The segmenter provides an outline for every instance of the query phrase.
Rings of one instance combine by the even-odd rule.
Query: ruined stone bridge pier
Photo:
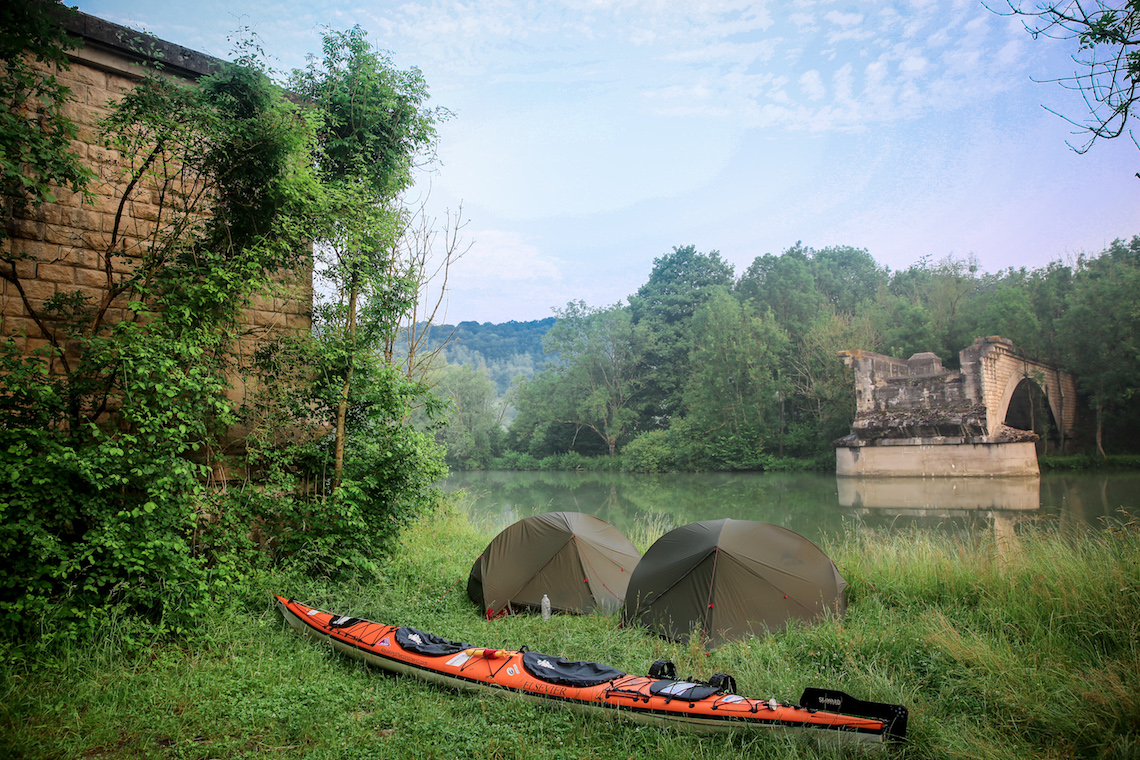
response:
[[[1074,377],[1016,354],[1012,341],[996,336],[977,339],[959,354],[961,370],[946,370],[937,355],[922,352],[905,360],[861,350],[840,351],[839,357],[855,371],[856,414],[851,433],[836,442],[838,476],[1015,476],[1038,475],[1037,448],[1056,445],[1062,449],[1075,428],[1077,392]]]

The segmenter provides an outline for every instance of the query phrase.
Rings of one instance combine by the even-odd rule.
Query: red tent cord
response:
[[[717,564],[719,557],[719,545],[714,550],[714,563],[712,575],[710,579],[707,602],[704,619],[701,632],[702,640],[702,644],[704,643],[708,634],[708,622],[710,610],[712,610],[714,605],[712,598],[713,589],[715,582],[717,568]]]

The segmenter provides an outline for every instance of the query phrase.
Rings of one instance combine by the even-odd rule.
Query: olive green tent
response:
[[[724,519],[688,524],[666,533],[650,547],[635,570],[628,586],[622,622],[640,624],[670,639],[687,642],[696,630],[709,649],[732,640],[781,628],[790,620],[815,621],[828,612],[844,614],[846,584],[832,561],[814,544],[793,531],[768,523]]]
[[[556,512],[532,516],[514,523],[495,537],[472,566],[468,584],[468,594],[490,618],[528,608],[539,608],[544,594],[549,598],[552,610],[585,614],[596,610],[609,614],[621,609],[630,575],[641,555],[622,533],[604,520],[578,512]]]

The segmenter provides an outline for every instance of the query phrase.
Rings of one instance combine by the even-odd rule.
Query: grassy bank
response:
[[[1039,465],[1042,471],[1089,471],[1112,470],[1140,470],[1140,455],[1132,454],[1113,454],[1102,457],[1094,454],[1043,455],[1038,457]]]
[[[683,676],[732,673],[745,695],[796,699],[804,685],[837,687],[862,698],[904,703],[911,708],[910,743],[891,754],[909,758],[1140,757],[1140,528],[1131,524],[1103,533],[1063,535],[1047,526],[1032,526],[997,544],[990,535],[952,538],[915,533],[891,537],[853,532],[825,546],[851,584],[848,617],[706,652],[617,626],[617,618],[557,616],[549,622],[528,615],[486,623],[465,596],[465,582],[470,563],[491,536],[453,510],[446,509],[405,531],[398,557],[384,565],[379,576],[337,585],[281,574],[263,577],[236,609],[208,620],[187,642],[130,646],[112,629],[100,641],[3,666],[0,678],[0,758],[228,758],[261,757],[358,758],[819,758],[844,756],[842,751],[780,736],[694,736],[470,694],[454,693],[368,669],[300,637],[282,623],[269,598],[282,592],[334,611],[413,625],[443,636],[483,645],[519,647],[608,663],[631,672],[643,672],[655,658],[672,658]],[[647,525],[634,539],[643,549],[662,529]]]

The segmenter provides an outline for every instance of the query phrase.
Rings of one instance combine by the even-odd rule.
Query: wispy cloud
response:
[[[1019,32],[970,0],[910,0],[885,6],[871,2],[803,1],[790,4],[759,0],[429,0],[365,8],[376,28],[433,73],[433,89],[440,94],[462,92],[465,82],[522,83],[563,88],[562,92],[547,91],[549,97],[607,97],[645,107],[662,118],[695,114],[726,119],[740,126],[819,131],[865,129],[873,125],[911,120],[930,112],[966,107],[1001,95],[990,73],[1018,67]]]
[[[520,233],[512,231],[486,229],[472,232],[469,237],[472,243],[470,249],[454,267],[456,273],[462,275],[465,284],[471,287],[501,287],[506,281],[515,286],[527,282],[557,283],[562,280],[561,262],[554,258],[544,255],[539,246]]]
[[[821,77],[819,71],[813,69],[806,72],[799,77],[798,82],[807,99],[813,101],[817,101],[821,99],[827,94]]]

